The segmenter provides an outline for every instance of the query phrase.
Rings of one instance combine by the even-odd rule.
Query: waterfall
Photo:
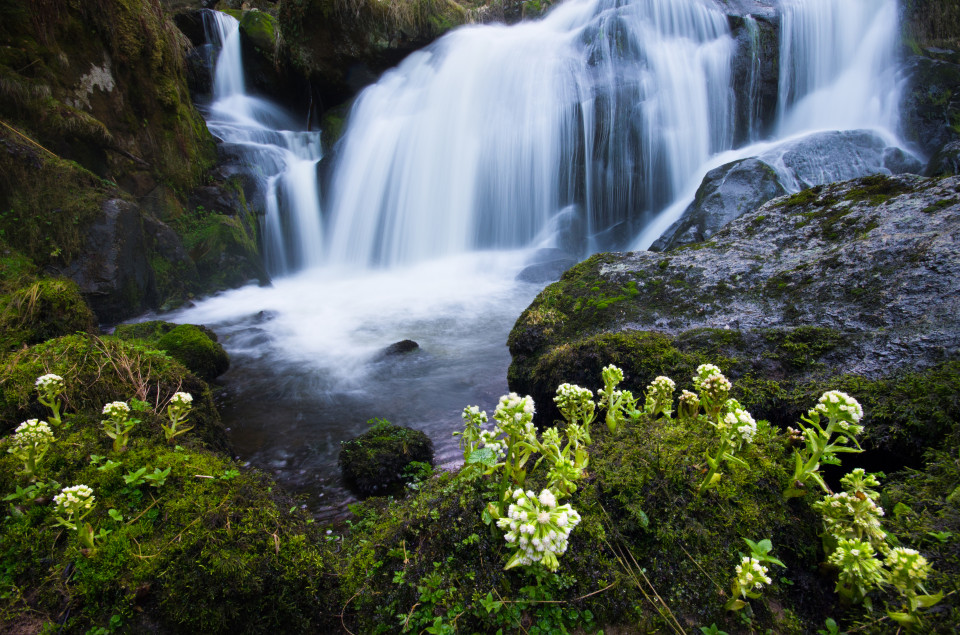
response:
[[[897,128],[899,96],[895,80],[898,25],[897,0],[783,0],[780,55],[779,128],[783,135],[814,129],[878,128],[892,131]]]
[[[414,54],[361,94],[354,107],[331,186],[330,263],[397,265],[476,249],[509,248],[528,244],[560,211],[575,205],[584,229],[580,252],[610,245],[596,242],[601,232],[615,228],[621,244],[643,224],[646,215],[659,209],[676,196],[686,176],[711,154],[730,147],[734,135],[729,70],[733,44],[724,14],[704,0],[654,0],[626,3],[610,0],[569,0],[540,21],[504,26],[467,27],[450,33],[428,49]]]
[[[262,228],[262,241],[265,263],[270,274],[283,274],[318,265],[321,261],[323,234],[316,169],[322,154],[319,133],[300,131],[285,111],[268,101],[246,93],[243,70],[239,24],[233,17],[217,11],[203,11],[204,23],[208,40],[217,53],[214,68],[213,100],[207,112],[207,125],[212,134],[222,141],[226,150],[238,158],[245,173],[256,179],[265,212]]]

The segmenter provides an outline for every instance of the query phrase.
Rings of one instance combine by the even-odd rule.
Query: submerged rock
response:
[[[759,417],[790,426],[825,387],[848,386],[851,393],[883,400],[904,374],[932,372],[960,356],[960,260],[954,243],[960,229],[960,177],[932,180],[914,176],[875,176],[806,190],[789,197],[776,199],[730,223],[708,242],[664,253],[599,254],[565,273],[561,281],[546,288],[518,320],[508,340],[513,359],[509,372],[510,390],[535,397],[539,415],[547,421],[556,416],[551,399],[556,386],[565,381],[596,388],[601,367],[611,362],[624,365],[628,388],[638,393],[657,375],[691,376],[699,363],[717,363],[740,387],[737,397]],[[910,431],[868,424],[869,442],[905,459],[917,460],[925,445],[945,434],[944,424],[918,418]]]
[[[418,343],[412,340],[406,339],[394,343],[384,349],[380,352],[379,357],[384,358],[393,357],[406,354],[417,350],[420,348]]]

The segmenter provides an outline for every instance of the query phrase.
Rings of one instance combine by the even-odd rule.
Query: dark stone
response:
[[[381,357],[391,357],[406,354],[419,349],[419,344],[413,340],[405,339],[406,340],[399,341],[385,348],[380,354]]]
[[[923,163],[915,156],[904,151],[900,148],[896,147],[886,147],[883,153],[883,165],[893,174],[915,174],[919,175],[923,173],[924,167]]]
[[[734,144],[738,146],[767,136],[776,120],[779,91],[779,19],[775,12],[768,12],[768,15],[749,15],[745,13],[729,16],[731,32],[736,41],[736,50],[732,62],[732,82],[736,96],[735,114],[736,120]]]
[[[89,227],[83,252],[64,270],[64,274],[76,282],[87,301],[100,320],[107,323],[120,321],[156,305],[157,299],[153,271],[148,260],[141,212],[136,205],[122,199],[113,198],[106,201],[102,206],[103,216]]]
[[[754,210],[768,200],[786,193],[778,178],[776,171],[768,164],[755,158],[751,158],[726,164],[709,172],[699,187],[694,201],[683,214],[650,248],[654,251],[664,251],[683,245],[706,240],[727,223],[745,213]]]
[[[414,461],[432,464],[434,453],[432,441],[423,432],[392,424],[384,420],[375,420],[372,428],[367,432],[349,441],[342,443],[338,461],[345,484],[360,497],[395,492],[405,481],[404,472],[408,465]]]
[[[915,144],[926,155],[932,155],[949,142],[960,139],[960,72],[960,65],[923,56],[914,56],[907,61],[904,72],[908,76],[901,100],[901,126],[904,139]]]
[[[530,263],[515,278],[521,282],[542,283],[558,280],[564,271],[579,261],[566,250],[555,248],[539,249],[531,259]]]
[[[935,177],[950,176],[960,174],[960,140],[947,143],[936,152],[930,160],[927,166],[925,176]]]

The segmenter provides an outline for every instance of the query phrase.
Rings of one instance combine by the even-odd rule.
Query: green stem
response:
[[[729,446],[729,441],[725,435],[721,440],[721,444],[715,459],[708,459],[710,466],[710,468],[704,480],[701,484],[698,490],[698,494],[699,494],[709,487],[709,483],[711,482],[719,467],[721,459],[726,452]]]

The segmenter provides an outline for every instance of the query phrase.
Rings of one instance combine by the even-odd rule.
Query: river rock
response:
[[[960,176],[937,180],[908,175],[874,176],[810,189],[774,200],[728,224],[708,243],[661,253],[643,252],[598,254],[568,271],[558,283],[548,286],[519,318],[508,340],[513,359],[508,375],[510,390],[535,397],[540,424],[558,417],[551,398],[562,381],[597,389],[603,365],[619,363],[627,376],[624,386],[638,395],[657,374],[673,375],[680,388],[687,388],[698,363],[718,363],[740,389],[735,395],[758,417],[786,427],[815,402],[820,390],[841,386],[882,399],[879,383],[906,373],[927,373],[960,357],[960,258],[955,244],[960,232]],[[944,430],[940,423],[920,423],[910,432],[872,423],[867,443],[915,460]],[[877,416],[903,405],[876,406]]]
[[[412,340],[405,339],[394,343],[382,350],[379,355],[380,358],[396,357],[397,356],[406,354],[417,350],[420,348],[418,343]]]
[[[663,251],[679,246],[706,240],[724,225],[746,212],[754,210],[766,201],[786,193],[775,170],[768,164],[756,158],[751,158],[729,163],[711,171],[706,175],[698,189],[695,199],[680,218],[650,247],[654,251]]]
[[[424,433],[404,426],[395,425],[383,420],[377,420],[369,431],[353,439],[342,443],[338,461],[345,484],[358,496],[365,497],[376,494],[387,494],[405,481],[404,471],[413,461],[432,464],[434,455],[432,440]]]

